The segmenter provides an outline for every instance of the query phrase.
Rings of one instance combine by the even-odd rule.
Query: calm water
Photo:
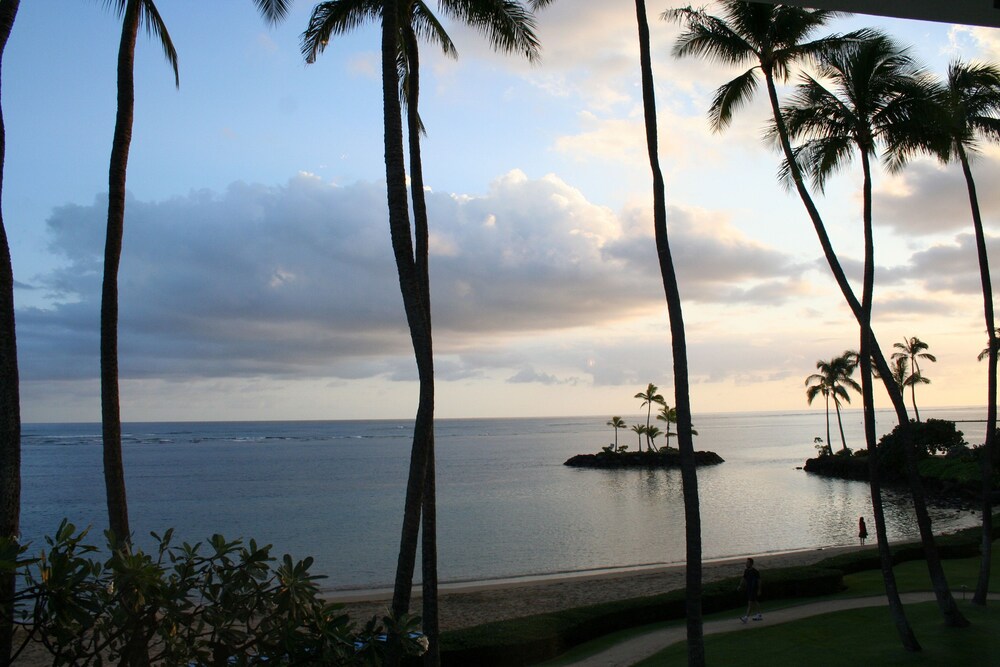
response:
[[[315,556],[315,570],[328,576],[325,586],[332,589],[384,587],[392,583],[412,431],[409,421],[339,421],[335,422],[137,423],[125,425],[124,452],[131,524],[138,537],[174,526],[179,539],[196,541],[218,532],[229,538],[253,537],[295,557]],[[466,581],[632,567],[684,560],[682,486],[678,471],[610,471],[571,469],[561,464],[574,453],[595,452],[614,438],[605,418],[440,420],[437,424],[439,563],[441,581]],[[727,463],[699,471],[705,559],[852,543],[858,515],[871,516],[867,484],[823,479],[795,469],[814,453],[812,437],[826,433],[822,412],[718,414],[696,416],[696,448],[717,451]],[[99,534],[106,527],[99,424],[26,425],[23,430],[23,538],[40,545],[64,517]],[[917,531],[905,497],[888,493],[886,508],[891,539],[916,537]],[[936,530],[974,525],[974,513],[934,509]],[[926,410],[922,417],[981,420],[985,410]],[[849,411],[845,423],[849,447],[861,447],[861,412]],[[984,424],[959,423],[970,444],[982,443]],[[880,433],[892,428],[892,414],[879,413]],[[619,440],[635,449],[636,434],[619,431]]]

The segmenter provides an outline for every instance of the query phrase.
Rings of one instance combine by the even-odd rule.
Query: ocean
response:
[[[150,545],[148,534],[174,527],[177,541],[201,542],[215,533],[272,544],[275,555],[312,556],[327,591],[390,587],[394,574],[412,432],[412,421],[347,421],[128,423],[123,426],[123,446],[131,525],[139,545]],[[596,452],[615,438],[606,417],[517,419],[443,419],[436,422],[439,570],[442,583],[475,582],[637,568],[684,562],[683,504],[679,470],[592,470],[564,467],[563,462],[574,454]],[[696,414],[696,449],[717,451],[727,462],[698,470],[705,560],[855,543],[858,516],[872,517],[867,484],[820,478],[798,469],[815,452],[813,438],[826,435],[823,412]],[[25,424],[22,441],[22,537],[37,553],[64,516],[79,527],[91,527],[92,542],[99,544],[106,526],[99,424]],[[885,496],[890,540],[917,538],[918,532],[906,495],[890,491]],[[921,417],[956,419],[971,445],[983,442],[985,409],[921,409]],[[950,530],[977,524],[978,514],[965,510],[934,507],[935,530]],[[861,411],[846,411],[844,426],[850,448],[863,447]],[[879,411],[879,433],[892,429],[893,414]],[[619,442],[636,449],[637,436],[620,429]],[[629,424],[646,421],[638,415],[626,419]],[[834,448],[841,446],[833,423]]]

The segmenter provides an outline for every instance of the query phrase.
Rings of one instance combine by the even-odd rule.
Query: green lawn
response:
[[[918,654],[907,653],[902,649],[886,608],[873,608],[833,613],[751,631],[706,636],[706,651],[709,664],[746,666],[803,665],[814,667],[855,665],[902,665],[925,666],[947,665],[990,666],[1000,665],[1000,602],[993,602],[985,609],[973,606],[963,598],[971,598],[978,575],[979,558],[944,560],[944,566],[953,594],[973,626],[965,629],[944,628],[934,602],[907,606],[908,618],[924,650]],[[788,607],[824,599],[884,595],[880,571],[867,571],[844,577],[846,590],[831,597],[811,599],[764,601],[764,610]],[[582,645],[546,664],[550,667],[566,665],[645,632],[666,625],[658,624],[616,633]],[[931,590],[926,564],[921,560],[900,564],[894,570],[900,592]],[[686,646],[681,642],[640,663],[636,667],[660,667],[686,664]],[[1000,592],[1000,544],[994,543],[991,575],[991,592]],[[705,621],[735,618],[736,610],[705,616]],[[684,625],[682,620],[667,625]]]
[[[902,648],[886,608],[869,608],[828,614],[747,632],[719,634],[706,637],[706,655],[708,664],[753,667],[781,665],[807,665],[811,667],[844,667],[848,665],[864,665],[922,667],[984,666],[993,667],[1000,664],[1000,610],[995,602],[992,607],[978,608],[960,602],[963,611],[972,623],[969,628],[953,629],[944,627],[935,602],[906,606],[907,616],[923,648],[920,653],[907,653]],[[686,664],[686,648],[681,642],[640,663],[636,667],[661,667]]]

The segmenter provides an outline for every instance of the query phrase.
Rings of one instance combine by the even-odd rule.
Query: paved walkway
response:
[[[840,611],[868,607],[888,605],[885,595],[861,598],[846,598],[813,603],[765,612],[763,620],[742,624],[739,619],[740,611],[734,610],[732,618],[709,621],[704,624],[703,629],[705,635],[727,632],[746,631],[804,618]],[[681,625],[647,632],[615,645],[602,652],[570,664],[580,667],[629,667],[671,645],[686,639],[686,627]],[[933,592],[902,593],[901,598],[904,604],[932,601],[935,599]],[[1000,600],[1000,595],[990,593],[989,600]]]

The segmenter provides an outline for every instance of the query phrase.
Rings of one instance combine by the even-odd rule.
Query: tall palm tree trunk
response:
[[[432,341],[429,271],[429,228],[424,187],[420,141],[419,100],[419,45],[411,20],[404,24],[407,57],[409,61],[407,99],[407,133],[409,150],[411,194],[414,214],[415,266],[420,284],[428,342]],[[429,667],[437,667],[440,663],[436,519],[436,471],[434,448],[433,421],[430,422],[427,446],[427,459],[422,507],[421,551],[423,628],[429,644],[423,663]]]
[[[385,158],[390,232],[404,306],[417,365],[420,389],[405,499],[403,520],[392,604],[392,613],[398,617],[408,612],[412,591],[412,584],[433,423],[434,398],[432,349],[430,331],[422,296],[421,281],[416,267],[408,212],[401,109],[398,93],[398,74],[396,68],[398,29],[398,15],[393,0],[385,0],[382,13],[382,67]]]
[[[789,166],[796,190],[809,216],[829,266],[839,287],[861,328],[861,338],[868,352],[868,358],[874,362],[898,413],[898,407],[901,403],[901,394],[895,386],[890,386],[892,376],[885,359],[871,330],[863,324],[865,320],[861,306],[857,299],[835,252],[822,220],[803,179],[801,171],[795,161],[784,119],[782,115],[772,72],[765,68],[764,73],[769,97],[782,151]],[[886,530],[879,478],[876,469],[876,475],[870,478],[870,483],[879,555],[889,609],[901,641],[906,650],[919,651],[920,647],[909,623],[895,581]],[[870,466],[876,465],[877,450],[873,431],[870,437],[866,436]],[[870,400],[872,406],[871,415],[874,420],[873,395]],[[863,397],[863,405],[870,401]],[[860,364],[867,363],[863,357]]]
[[[13,274],[10,251],[2,215],[0,210],[0,538],[18,539],[19,533],[21,475],[21,429],[14,303]],[[15,578],[13,572],[0,579],[0,600],[4,601],[0,616],[0,665],[9,665],[13,644],[13,607],[5,602],[12,598],[15,590]],[[1,0],[0,5],[0,76],[2,76],[2,58],[19,8],[19,0]],[[0,105],[0,194],[2,194],[5,153],[5,130],[2,109]]]
[[[109,198],[101,310],[101,379],[103,458],[109,525],[117,540],[126,544],[130,539],[130,533],[122,454],[118,357],[118,276],[123,240],[127,167],[132,132],[134,108],[134,56],[140,19],[139,0],[130,0],[126,7],[118,56],[117,83],[118,90],[117,113],[109,171]]]
[[[863,194],[864,259],[860,336],[860,366],[862,382],[865,437],[869,453],[870,486],[874,511],[881,569],[890,605],[899,600],[888,543],[881,497],[879,454],[876,444],[875,413],[871,365],[871,354],[873,337],[871,319],[874,285],[874,247],[871,208],[871,176],[868,155],[863,149],[861,157],[864,177]],[[905,650],[921,651],[920,645],[901,609],[891,613]]]
[[[680,454],[685,517],[686,555],[686,611],[688,666],[705,666],[702,609],[702,571],[701,526],[696,469],[694,457],[686,343],[680,295],[667,236],[665,186],[659,163],[655,98],[651,64],[649,30],[644,0],[636,0],[644,113],[647,145],[653,181],[654,225],[656,246],[668,310],[672,347],[676,409],[678,417],[678,443]]]
[[[975,232],[984,304],[984,314],[988,335],[988,393],[986,434],[982,455],[982,535],[980,569],[973,604],[986,605],[990,578],[992,551],[992,501],[993,453],[995,445],[997,410],[997,342],[991,279],[984,231],[975,184],[964,148],[959,147],[959,157],[966,180]]]

